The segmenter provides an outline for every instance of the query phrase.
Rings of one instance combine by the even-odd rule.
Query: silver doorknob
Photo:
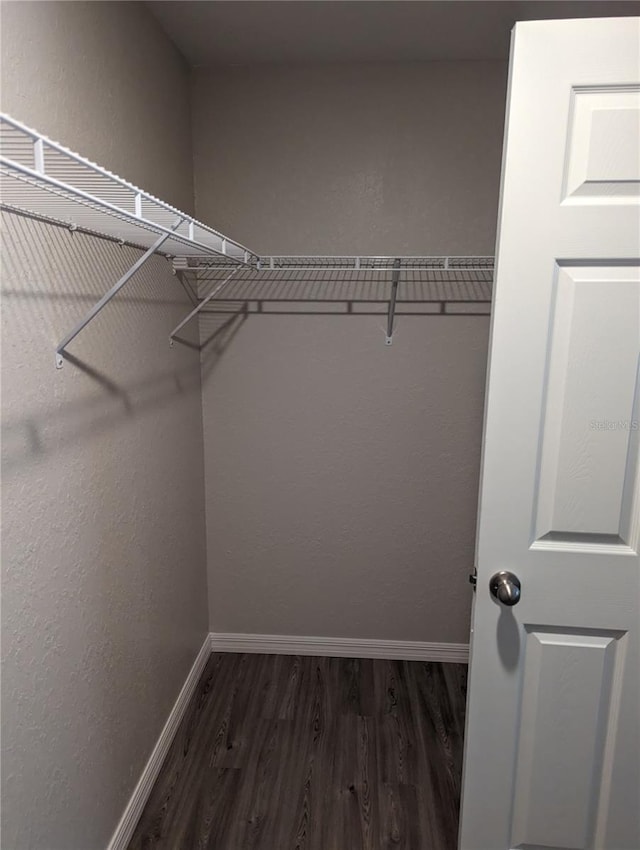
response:
[[[491,594],[500,602],[504,605],[509,606],[513,606],[519,602],[521,595],[521,584],[517,576],[511,572],[507,571],[502,571],[494,574],[491,578],[489,586]]]

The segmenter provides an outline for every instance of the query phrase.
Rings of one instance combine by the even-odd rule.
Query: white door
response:
[[[473,626],[460,841],[461,850],[577,850],[638,850],[640,846],[640,465],[639,461],[640,257],[640,18],[526,22],[514,29],[511,59],[477,547],[477,587]],[[491,575],[510,570],[521,582],[521,597],[515,606],[504,604],[490,594]],[[514,582],[500,589],[503,600],[513,601]]]

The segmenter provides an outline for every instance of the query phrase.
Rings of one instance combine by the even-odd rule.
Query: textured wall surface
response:
[[[74,357],[58,372],[53,365],[55,344],[140,254],[138,250],[6,214],[3,220],[2,273],[2,700],[3,846],[10,850],[104,850],[207,632],[200,372],[198,353],[185,346],[168,349],[167,334],[190,307],[165,258],[154,258],[69,348]],[[173,49],[136,4],[23,4],[3,5],[3,101],[8,112],[179,204],[190,204],[189,133],[184,120],[174,126],[159,81],[168,79],[175,95],[185,90],[187,75]],[[135,125],[119,125],[119,114],[137,115]]]
[[[384,346],[383,316],[255,315],[239,325],[224,354],[203,383],[211,628],[215,631],[410,640],[468,642],[470,593],[467,578],[473,558],[480,437],[488,327],[485,316],[401,317],[393,346]]]
[[[488,326],[488,316],[400,316],[392,347],[384,347],[383,315],[314,315],[317,304],[290,304],[291,315],[250,314],[224,326],[220,315],[202,318],[203,386],[210,620],[213,631],[467,642],[471,596],[467,579],[473,559]],[[214,73],[196,70],[193,91],[196,212],[261,252],[349,254],[492,254],[494,249],[507,66],[497,62],[406,65],[236,69]],[[325,288],[339,300],[346,290],[336,283]],[[270,306],[268,296],[262,307],[287,312],[286,302]],[[346,303],[329,308],[345,312]]]
[[[141,2],[38,2],[2,2],[0,9],[2,64],[2,111],[185,211],[192,212],[193,200],[188,72],[183,59]]]
[[[396,254],[494,252],[506,87],[507,63],[487,61],[241,68],[217,71],[195,70],[193,94],[195,192],[198,215],[261,253]]]

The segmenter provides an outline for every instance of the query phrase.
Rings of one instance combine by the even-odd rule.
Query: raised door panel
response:
[[[614,204],[627,203],[637,204],[640,200],[640,86],[623,86],[576,87],[572,90],[567,151],[567,162],[563,195],[563,204]]]
[[[606,546],[611,553],[634,554],[638,549],[639,474],[638,449],[640,435],[639,386],[640,340],[640,268],[636,265],[574,265],[556,264],[553,300],[548,337],[548,353],[532,544],[551,542],[573,546]]]
[[[593,847],[598,828],[598,812],[607,808],[606,789],[609,784],[605,766],[611,763],[610,753],[615,744],[625,639],[623,632],[527,626],[525,632],[522,708],[519,732],[511,847],[518,850],[586,850]]]

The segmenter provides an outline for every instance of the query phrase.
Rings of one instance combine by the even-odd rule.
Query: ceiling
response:
[[[390,0],[323,0],[201,0],[194,2],[187,0],[151,0],[147,5],[192,67],[269,63],[365,62],[370,61],[422,61],[452,59],[507,59],[510,31],[515,20],[640,15],[640,3],[635,0],[590,2],[553,0],[486,2],[482,0]]]

